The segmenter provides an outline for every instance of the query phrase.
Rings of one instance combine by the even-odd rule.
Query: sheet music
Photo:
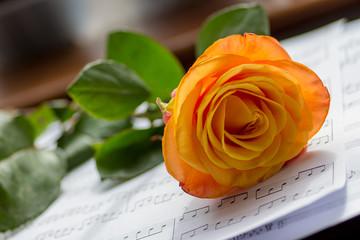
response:
[[[360,19],[342,26],[342,32],[336,40],[334,49],[338,50],[339,64],[341,71],[341,78],[343,93],[344,115],[344,128],[346,155],[347,181],[346,187],[341,191],[334,193],[319,201],[301,210],[295,212],[278,220],[238,236],[233,239],[290,239],[301,238],[331,226],[342,222],[360,214],[360,165],[359,161],[360,151],[360,117],[359,113],[360,107],[358,103],[360,99],[359,91],[360,79],[358,73],[360,66]],[[310,36],[308,44],[312,43]]]
[[[245,191],[233,192],[227,196],[217,199],[200,199],[187,195],[179,188],[178,184],[166,171],[164,163],[132,180],[122,183],[107,180],[101,182],[96,170],[94,161],[88,162],[73,171],[63,180],[61,196],[42,215],[18,229],[0,235],[0,239],[9,239],[13,240],[24,239],[39,240],[68,239],[128,239],[226,239],[265,226],[270,226],[275,220],[290,216],[289,214],[308,206],[314,207],[314,202],[339,192],[343,189],[345,181],[345,151],[343,135],[342,103],[342,93],[337,76],[340,76],[338,64],[331,60],[333,52],[326,48],[313,55],[330,54],[321,56],[316,66],[329,89],[332,100],[329,115],[324,125],[317,135],[310,141],[307,152],[297,159],[288,164],[277,174],[271,178]],[[336,34],[341,24],[335,24],[328,33]]]

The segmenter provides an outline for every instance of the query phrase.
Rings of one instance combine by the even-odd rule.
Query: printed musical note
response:
[[[322,127],[322,128],[326,128],[329,127],[329,121],[330,123],[329,119],[325,119],[324,123]]]
[[[148,196],[148,197],[138,200],[135,202],[133,207],[131,211],[132,212],[136,211],[135,210],[151,204],[153,199],[153,197],[152,196]]]
[[[154,203],[155,205],[169,201],[176,195],[175,193],[169,194],[165,193],[167,194],[165,194],[161,196],[162,195],[157,195],[155,198]]]
[[[317,191],[311,190],[312,191],[308,191],[306,192],[306,196],[307,196],[319,193],[321,191],[326,187],[322,186],[320,188],[319,187]]]
[[[183,221],[184,219],[193,218],[194,218],[199,215],[203,215],[209,213],[210,209],[210,207],[208,206],[204,206],[206,207],[203,207],[196,209],[190,211],[184,212],[183,216],[179,219],[179,221]]]
[[[248,192],[245,192],[232,196],[221,199],[221,201],[219,205],[217,207],[219,208],[227,205],[231,205],[235,203],[238,199],[238,201],[242,201],[248,199]]]
[[[203,225],[199,227],[186,232],[181,234],[181,238],[179,239],[183,240],[182,239],[192,238],[193,237],[197,235],[195,234],[199,234],[199,233],[207,231],[209,229],[209,225],[208,224],[204,224],[206,225]]]
[[[161,226],[161,227],[157,229],[156,227],[151,227],[146,231],[142,230],[137,232],[136,235],[136,240],[142,239],[145,238],[156,235],[162,233],[163,229],[168,225],[164,224],[162,225]]]
[[[353,179],[356,174],[356,172],[352,170],[351,170],[349,175],[348,173],[348,179]]]
[[[330,139],[329,135],[324,135],[326,136],[323,136],[311,139],[308,143],[308,147],[312,146],[313,145],[325,144],[329,143]]]
[[[45,240],[53,235],[53,230],[51,230],[38,234],[35,238],[35,240]]]
[[[256,199],[259,199],[276,193],[281,192],[286,184],[286,182],[284,182],[279,185],[281,186],[276,186],[275,184],[270,187],[268,186],[261,188],[257,189],[256,192]]]
[[[103,202],[96,202],[96,203],[88,205],[87,204],[83,206],[76,206],[65,210],[61,213],[50,215],[46,217],[42,220],[38,222],[38,225],[44,225],[56,222],[61,220],[64,219],[78,215],[86,215],[97,211],[103,206]]]
[[[173,236],[173,232],[175,227],[175,217],[174,219],[170,219],[166,221],[154,224],[149,225],[144,227],[144,226],[139,229],[135,230],[125,234],[117,235],[112,234],[112,237],[106,239],[109,240],[130,240],[149,239],[171,239],[170,235]]]
[[[274,205],[285,202],[286,200],[286,196],[283,196],[279,198],[272,201],[266,203],[259,206],[257,212],[253,215],[259,215],[262,210],[262,209],[266,210],[270,209],[275,206]]]
[[[316,167],[305,170],[299,172],[297,176],[294,180],[299,180],[300,178],[307,177],[318,174],[319,173],[324,172],[326,170],[325,165],[321,165],[321,166]]]
[[[120,211],[114,211],[110,213],[105,213],[102,215],[101,222],[107,222],[112,221],[118,218],[122,212]]]
[[[360,105],[360,99],[355,99],[357,100],[348,101],[344,102],[344,106],[345,110],[348,110],[359,105]]]
[[[313,189],[309,189],[305,191],[298,193],[294,194],[293,199],[294,200],[296,200],[316,194],[323,190],[325,187],[323,186],[321,186],[316,189],[315,186]]]
[[[241,216],[241,217],[237,219],[233,218],[229,218],[231,219],[225,221],[221,221],[217,222],[215,226],[215,230],[216,230],[232,225],[240,222],[244,220],[247,217],[245,215]]]
[[[89,226],[95,223],[101,219],[101,218],[100,214],[96,214],[96,215],[89,217],[83,220],[79,227],[78,226],[77,230],[81,230],[88,226]]]
[[[59,229],[55,231],[54,237],[57,238],[63,237],[66,236],[73,234],[72,233],[75,229],[75,227],[71,226],[73,227],[67,227],[63,229]]]

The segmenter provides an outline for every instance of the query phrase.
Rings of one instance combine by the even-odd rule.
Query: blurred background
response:
[[[194,51],[193,46],[200,26],[210,14],[227,6],[244,2],[258,2],[263,5],[270,19],[272,35],[280,40],[292,36],[302,33],[344,17],[350,19],[360,18],[360,0],[261,0],[253,1],[220,0],[101,0],[0,0],[0,108],[20,108],[33,106],[45,100],[66,96],[66,88],[86,63],[104,57],[107,34],[112,31],[119,30],[130,30],[145,34],[160,42],[177,55],[186,68],[194,62]]]

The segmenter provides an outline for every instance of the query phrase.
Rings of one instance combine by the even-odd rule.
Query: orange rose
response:
[[[279,171],[285,162],[297,156],[305,147],[309,139],[319,130],[325,119],[329,108],[330,98],[327,89],[317,75],[307,67],[292,61],[287,53],[273,37],[259,36],[252,34],[243,35],[233,35],[217,41],[200,56],[181,81],[174,97],[166,109],[169,118],[163,138],[163,154],[168,172],[179,181],[183,190],[192,195],[205,198],[220,197],[236,187],[246,188],[265,180]]]

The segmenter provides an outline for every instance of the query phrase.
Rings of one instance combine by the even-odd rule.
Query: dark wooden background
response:
[[[186,67],[191,65],[194,60],[193,47],[199,28],[208,15],[224,7],[247,1],[224,0],[220,1],[212,0],[114,0],[97,1],[93,0],[61,0],[63,6],[53,6],[45,2],[57,2],[53,0],[33,1],[45,3],[32,6],[30,0],[1,0],[0,5],[0,108],[19,108],[33,106],[42,101],[65,96],[65,89],[86,63],[104,57],[107,32],[117,29],[128,29],[146,34],[157,40],[176,54]],[[360,17],[359,0],[256,0],[266,8],[270,20],[272,35],[280,40],[301,33],[343,17],[352,19]],[[83,28],[90,25],[94,27],[84,34]],[[69,16],[69,12],[76,16],[78,22]],[[101,2],[101,7],[93,2]],[[81,25],[76,29],[73,25]],[[58,22],[64,23],[61,27]],[[70,32],[66,27],[72,28]],[[31,17],[36,20],[31,21]],[[46,26],[36,26],[42,24]]]

